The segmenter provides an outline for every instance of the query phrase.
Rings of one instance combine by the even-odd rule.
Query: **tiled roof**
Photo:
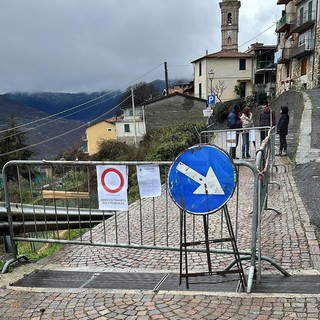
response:
[[[255,55],[252,54],[235,51],[227,50],[222,50],[214,53],[208,54],[191,62],[192,63],[196,62],[200,60],[214,58],[251,58]]]
[[[86,127],[87,127],[87,128],[95,125],[102,122],[107,122],[111,124],[114,124],[120,120],[120,117],[116,118],[117,117],[111,117],[113,118],[98,120],[93,122],[89,122]]]

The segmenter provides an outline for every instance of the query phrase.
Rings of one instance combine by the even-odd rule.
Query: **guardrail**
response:
[[[117,162],[55,161],[10,161],[3,168],[5,203],[0,206],[0,231],[10,243],[12,257],[1,270],[5,273],[11,263],[28,259],[18,254],[17,242],[46,243],[54,243],[141,249],[180,251],[180,210],[170,198],[166,181],[167,174],[172,162],[135,162],[131,161]],[[251,292],[253,277],[256,273],[259,282],[261,271],[261,260],[267,260],[284,275],[290,275],[274,261],[263,254],[260,237],[261,231],[261,215],[267,208],[268,188],[271,181],[274,158],[274,128],[271,128],[268,136],[255,151],[255,160],[234,160],[237,171],[237,183],[235,191],[228,203],[236,239],[240,241],[239,252],[242,260],[250,260],[247,292]],[[146,198],[137,197],[129,206],[128,211],[108,211],[98,210],[97,191],[97,173],[95,168],[100,165],[125,165],[131,178],[128,185],[128,194],[137,189],[136,170],[138,165],[159,165],[162,181],[161,196]],[[186,223],[193,242],[203,235],[203,221],[188,213]],[[226,232],[226,228],[219,214],[209,214],[210,219],[209,230],[210,234],[223,238]],[[82,233],[76,240],[69,237],[50,239],[50,230],[67,230],[88,228],[88,232]],[[210,253],[221,254],[233,254],[233,248],[225,246],[210,248]],[[47,189],[49,184],[52,188],[49,194],[53,195],[57,190],[59,196],[48,199],[43,196],[43,185]],[[38,172],[46,172],[46,180],[40,184],[36,178]],[[191,247],[187,250],[195,254],[206,253],[205,249]],[[243,196],[247,198],[246,205],[242,205],[240,199]],[[210,137],[219,135],[219,132],[207,133]],[[225,269],[229,269],[237,262],[233,261]],[[247,218],[251,210],[252,214],[250,224]],[[70,192],[75,195],[74,199],[69,198]],[[69,196],[63,197],[63,191]],[[79,192],[79,196],[73,193]],[[248,200],[251,204],[248,208]]]
[[[261,145],[261,132],[265,132],[263,138],[269,133],[270,127],[254,127],[246,129],[241,128],[237,129],[230,129],[214,130],[202,131],[200,134],[200,142],[218,146],[220,148],[230,153],[230,149],[235,147],[236,155],[235,153],[236,158],[242,158],[243,139],[242,135],[245,131],[249,133],[249,149],[250,159],[255,159],[255,154],[259,149]]]

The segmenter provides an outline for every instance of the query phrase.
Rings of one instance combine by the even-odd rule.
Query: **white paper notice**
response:
[[[123,211],[128,210],[128,204],[127,187],[128,185],[127,168],[125,165],[114,166],[108,165],[96,165],[97,175],[98,195],[99,205],[99,209],[102,210]]]
[[[252,129],[250,129],[249,132],[249,141],[256,141],[256,130]]]
[[[157,165],[137,165],[137,177],[139,188],[140,196],[141,198],[156,197],[161,195],[161,186],[160,173],[159,166]]]
[[[228,148],[232,147],[236,147],[236,131],[228,131],[227,134],[227,146]]]

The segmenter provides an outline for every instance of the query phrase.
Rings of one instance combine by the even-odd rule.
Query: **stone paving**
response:
[[[87,271],[145,271],[155,270],[174,272],[178,270],[179,257],[176,252],[164,252],[152,250],[140,251],[133,249],[72,246],[66,246],[52,256],[38,262],[20,265],[11,272],[0,276],[0,319],[29,319],[33,320],[48,319],[129,319],[222,319],[251,319],[266,320],[281,319],[285,320],[298,319],[320,320],[320,294],[272,294],[178,291],[160,292],[119,290],[31,288],[10,286],[10,284],[37,269]],[[272,258],[291,274],[320,274],[320,251],[314,228],[310,223],[309,215],[304,205],[292,173],[292,167],[286,157],[276,158],[279,166],[272,179],[280,183],[281,189],[274,185],[269,187],[268,208],[279,210],[280,214],[268,209],[264,212],[262,222],[262,254]],[[242,193],[239,198],[240,207],[238,244],[241,250],[247,250],[251,234],[251,209],[247,201],[250,196],[250,179],[240,178]],[[299,137],[300,145],[298,149],[305,152],[298,152],[297,159],[303,161],[310,153],[311,148],[320,148],[319,144],[314,145],[314,135],[318,136],[318,122],[313,121],[313,139]],[[199,267],[206,265],[202,256],[193,254],[190,263]],[[262,266],[262,274],[278,273],[274,267],[263,261]],[[221,267],[225,256],[221,255],[214,262],[214,268]],[[311,118],[302,123],[311,127]],[[230,211],[234,213],[234,203],[230,201]],[[179,235],[174,231],[172,235],[174,240]],[[297,126],[296,132],[301,132]]]
[[[158,270],[178,271],[178,252],[162,252],[153,250],[139,251],[132,249],[96,247],[85,247],[70,245],[51,256],[36,263],[30,263],[14,268],[13,272],[2,275],[0,281],[0,319],[143,319],[289,319],[320,319],[320,294],[261,294],[179,291],[161,292],[117,290],[30,288],[9,286],[11,283],[36,269],[87,271],[101,271],[116,270],[127,271]],[[277,158],[279,166],[272,179],[282,184],[280,189],[275,185],[270,186],[268,201],[268,207],[277,209],[281,214],[268,209],[264,212],[262,224],[262,243],[263,253],[278,262],[284,269],[293,274],[320,274],[320,249],[314,231],[292,175],[291,168],[287,158]],[[239,194],[241,211],[239,233],[239,246],[243,249],[247,247],[250,230],[251,217],[246,198],[250,181],[242,179],[244,194]],[[263,275],[278,272],[268,263],[262,262]],[[191,263],[202,267],[202,257],[194,255]],[[220,267],[224,256],[216,261],[213,267]]]

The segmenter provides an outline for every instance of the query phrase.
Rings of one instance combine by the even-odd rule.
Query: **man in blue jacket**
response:
[[[242,122],[240,116],[240,106],[236,104],[233,108],[233,109],[229,114],[227,120],[227,125],[229,129],[235,129],[242,128]],[[239,136],[240,131],[236,131],[236,146],[230,148],[230,155],[232,158],[233,159],[238,159],[236,156],[236,148],[238,144]]]

